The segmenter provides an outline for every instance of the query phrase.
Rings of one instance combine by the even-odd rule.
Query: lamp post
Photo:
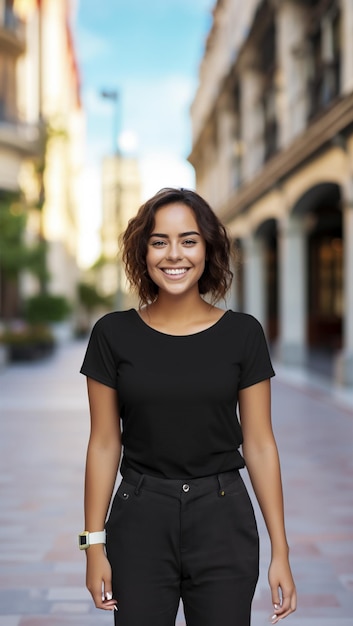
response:
[[[105,89],[101,91],[101,97],[108,100],[112,103],[113,107],[113,164],[115,175],[115,179],[112,183],[112,188],[114,200],[116,237],[117,239],[121,231],[121,158],[118,141],[118,135],[120,127],[119,112],[119,91],[112,89]],[[116,309],[120,310],[122,303],[122,291],[121,287],[122,283],[122,271],[121,262],[114,259],[113,265],[116,272],[117,285],[115,300]]]
[[[101,91],[101,97],[110,101],[114,105],[113,114],[113,154],[119,153],[118,143],[119,121],[119,93],[117,90],[109,89],[105,89]]]

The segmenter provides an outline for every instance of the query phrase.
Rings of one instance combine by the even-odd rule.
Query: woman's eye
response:
[[[183,244],[189,246],[193,245],[197,243],[195,240],[184,240]]]
[[[152,246],[155,247],[162,247],[166,244],[165,243],[164,241],[154,241],[153,243],[152,241]]]

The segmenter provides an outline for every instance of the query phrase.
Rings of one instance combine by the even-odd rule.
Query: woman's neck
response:
[[[140,315],[145,322],[158,330],[179,334],[191,332],[197,332],[217,320],[222,312],[203,300],[199,293],[195,294],[186,294],[181,297],[171,297],[162,291],[155,302],[140,310]]]
[[[155,301],[149,307],[150,311],[160,315],[167,315],[176,319],[189,316],[192,314],[197,314],[209,307],[210,305],[203,300],[198,291],[186,293],[182,295],[174,296],[161,291]]]

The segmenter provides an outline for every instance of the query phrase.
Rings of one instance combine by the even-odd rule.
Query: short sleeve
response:
[[[109,339],[108,330],[104,322],[106,318],[101,318],[95,325],[92,330],[83,362],[80,372],[88,377],[92,378],[110,387],[116,389],[117,385],[117,364],[113,354]]]
[[[243,359],[241,365],[241,372],[239,384],[239,389],[245,388],[275,375],[272,365],[266,340],[262,326],[254,317],[248,315],[248,331],[245,338],[244,351]]]

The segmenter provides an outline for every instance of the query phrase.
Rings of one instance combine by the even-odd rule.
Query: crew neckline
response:
[[[157,334],[165,337],[178,338],[183,338],[194,337],[211,331],[217,327],[224,319],[230,311],[229,309],[225,310],[222,316],[215,322],[213,324],[202,330],[192,333],[180,335],[171,334],[160,331],[154,328],[144,321],[137,310],[133,308],[132,310],[136,315],[140,323],[146,328],[150,331]]]

